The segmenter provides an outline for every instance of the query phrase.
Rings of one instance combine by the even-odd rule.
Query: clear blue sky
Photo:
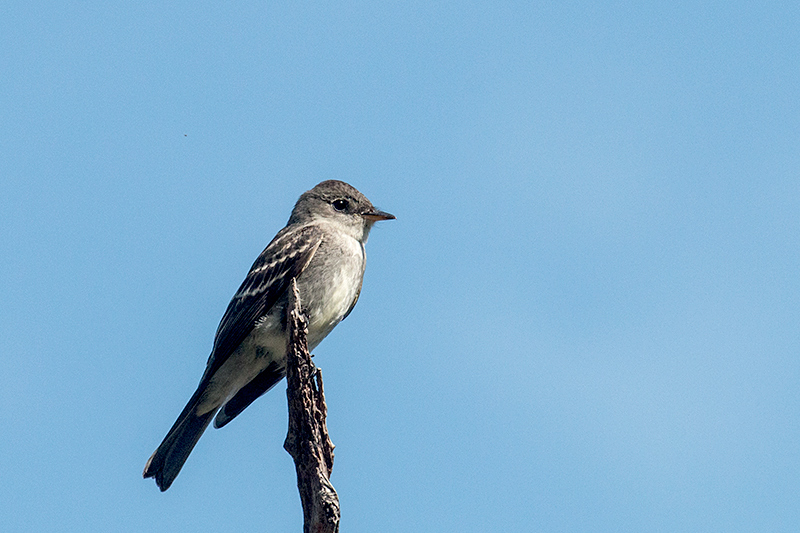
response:
[[[800,528],[800,13],[797,2],[453,2],[169,2],[11,2],[0,17],[0,329],[3,369],[0,375],[0,529],[4,531],[302,531],[293,463],[282,447],[287,428],[283,383],[223,430],[208,430],[168,493],[141,477],[143,466],[199,382],[223,310],[256,256],[285,223],[297,196],[323,179],[346,179],[398,220],[380,224],[370,236],[365,284],[356,310],[315,351],[328,390],[330,431],[338,450],[332,480],[341,495],[343,532],[593,532],[654,531],[797,532]]]

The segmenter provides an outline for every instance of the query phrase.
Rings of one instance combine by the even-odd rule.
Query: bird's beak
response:
[[[397,218],[393,215],[376,209],[362,213],[361,216],[366,219],[373,222],[377,221],[394,219]]]

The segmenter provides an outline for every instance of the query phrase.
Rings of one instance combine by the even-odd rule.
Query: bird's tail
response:
[[[198,387],[198,389],[189,401],[172,427],[162,442],[149,459],[142,474],[144,478],[154,477],[157,484],[161,491],[166,491],[174,481],[188,457],[212,419],[217,410],[217,408],[198,416],[197,409],[204,387]]]

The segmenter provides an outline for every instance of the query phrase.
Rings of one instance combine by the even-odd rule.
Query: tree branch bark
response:
[[[296,282],[293,278],[290,290],[287,321],[289,332],[287,356],[287,395],[289,414],[289,425],[284,447],[294,460],[297,474],[298,484],[304,515],[304,533],[339,533],[340,510],[338,496],[329,479],[333,465],[333,444],[330,440],[325,421],[327,414],[321,371],[312,362],[307,343],[308,321],[302,311]]]

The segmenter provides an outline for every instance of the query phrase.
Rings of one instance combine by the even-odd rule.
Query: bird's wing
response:
[[[212,352],[208,362],[204,377],[210,377],[251,332],[259,318],[265,315],[284,293],[290,284],[292,278],[299,277],[312,259],[323,239],[323,232],[318,226],[310,225],[299,228],[284,228],[265,249],[256,260],[242,284],[230,302],[218,328]]]

